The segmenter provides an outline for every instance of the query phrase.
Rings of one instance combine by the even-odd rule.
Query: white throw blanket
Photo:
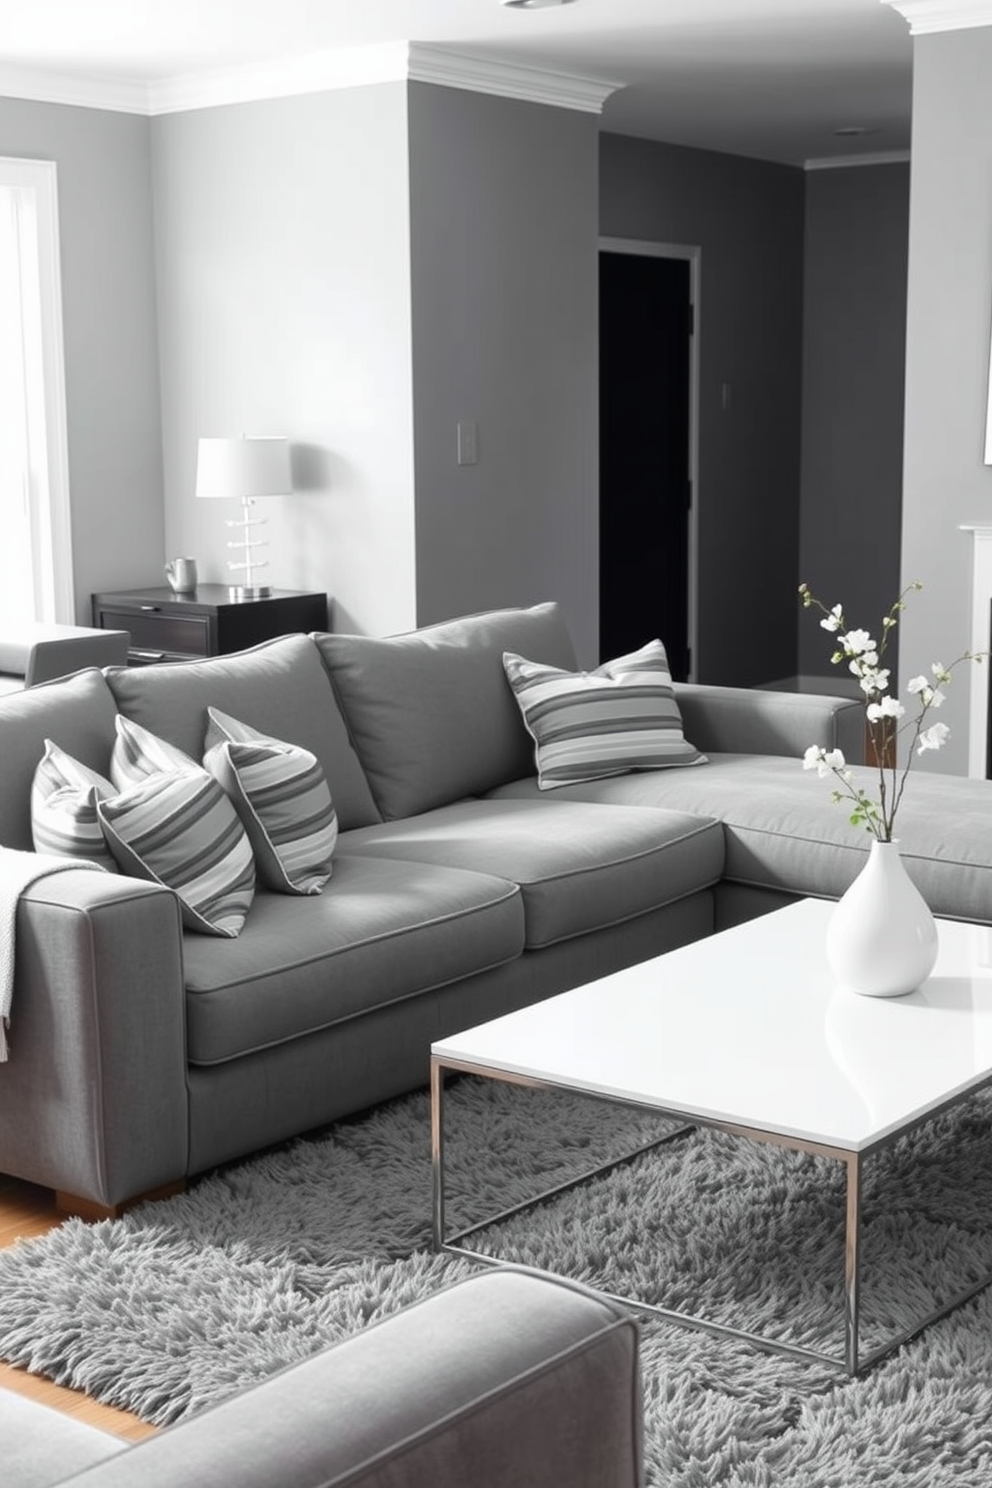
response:
[[[86,860],[64,858],[11,849],[0,849],[0,1063],[8,1059],[7,1029],[9,1025],[14,976],[16,915],[20,896],[27,887],[40,878],[55,872],[82,868],[105,872],[100,864]]]

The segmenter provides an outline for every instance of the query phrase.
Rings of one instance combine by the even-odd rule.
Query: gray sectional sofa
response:
[[[617,1307],[573,1285],[516,1269],[475,1275],[135,1447],[7,1390],[0,1390],[4,1488],[221,1488],[336,1488],[536,1488],[554,1484],[578,1488],[638,1488],[642,1481],[637,1324]]]
[[[183,931],[175,894],[146,880],[76,869],[39,878],[19,898],[9,1063],[0,1064],[0,1170],[54,1188],[71,1209],[78,1200],[109,1207],[426,1083],[431,1040],[695,939],[802,894],[839,895],[857,872],[867,846],[819,780],[799,767],[804,748],[815,742],[858,758],[863,738],[863,711],[850,700],[700,686],[677,687],[686,736],[709,757],[705,766],[629,774],[542,793],[535,780],[533,747],[503,672],[502,652],[573,669],[575,653],[556,605],[482,614],[387,640],[331,634],[285,637],[240,654],[168,666],[90,670],[0,701],[0,845],[31,850],[31,784],[46,738],[105,775],[119,713],[200,759],[208,706],[314,752],[330,784],[340,828],[331,880],[319,896],[297,898],[257,888],[245,926],[235,940]],[[936,912],[992,923],[992,836],[979,825],[991,806],[989,784],[921,775],[913,781],[900,817],[908,866]]]

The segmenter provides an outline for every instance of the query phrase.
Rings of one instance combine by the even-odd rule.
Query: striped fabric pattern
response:
[[[111,779],[118,790],[137,784],[158,774],[177,770],[197,770],[200,764],[177,747],[162,739],[145,728],[118,713],[115,722],[116,738],[111,760]]]
[[[35,852],[96,862],[106,869],[116,872],[116,864],[106,842],[97,811],[97,801],[114,795],[114,788],[108,780],[64,751],[50,739],[45,739],[43,756],[34,773],[31,795],[31,825]]]
[[[210,706],[206,734],[204,763],[232,800],[252,843],[260,878],[273,891],[294,894],[319,894],[332,874],[332,858],[338,835],[337,816],[323,770],[315,756],[304,748],[267,736]]]
[[[252,849],[237,814],[221,788],[208,772],[195,766],[191,769],[176,769],[149,776],[110,799],[97,801],[97,810],[108,843],[121,870],[132,876],[152,879],[174,890],[179,898],[185,926],[193,931],[232,938],[241,931],[254,896],[255,872]]]
[[[539,789],[546,790],[628,772],[704,764],[707,758],[685,739],[664,645],[657,638],[638,650],[615,659],[587,673],[572,673],[528,660],[511,652],[503,653],[504,668],[526,726],[534,741]]]

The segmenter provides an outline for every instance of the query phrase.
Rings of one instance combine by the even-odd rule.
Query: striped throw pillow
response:
[[[111,778],[118,791],[162,773],[178,770],[199,770],[200,764],[180,749],[119,713],[115,720],[116,738],[111,759]]]
[[[332,857],[338,834],[337,816],[323,770],[315,755],[303,748],[265,735],[210,706],[206,734],[204,763],[232,800],[252,844],[260,877],[271,890],[294,894],[318,894],[332,875]]]
[[[589,673],[573,673],[529,661],[509,651],[503,655],[504,668],[529,733],[534,739],[539,788],[543,790],[629,772],[706,763],[705,757],[684,738],[681,717],[675,697],[665,647],[656,639],[639,650],[605,663]]]
[[[203,933],[234,937],[241,931],[254,895],[255,868],[251,845],[234,808],[212,775],[184,752],[123,715],[118,715],[110,775],[120,794],[96,806],[110,850],[122,872],[159,881],[178,893],[185,927]]]
[[[97,812],[97,801],[115,795],[114,786],[101,775],[75,759],[50,740],[44,739],[44,754],[35,771],[31,794],[31,821],[34,850],[41,853],[96,862],[106,869],[116,872],[116,864],[106,842]]]

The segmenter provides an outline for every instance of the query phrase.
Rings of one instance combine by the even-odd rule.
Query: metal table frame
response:
[[[473,1249],[463,1243],[475,1234],[611,1170],[700,1126],[841,1162],[846,1170],[844,1349],[840,1357],[640,1300],[605,1292],[611,1301],[692,1329],[744,1341],[763,1350],[831,1366],[854,1378],[992,1283],[992,1271],[864,1355],[860,1348],[862,1169],[864,1158],[880,1151],[922,1124],[992,1083],[992,1076],[953,1096],[871,1145],[856,1151],[628,1099],[432,1054],[430,1087],[431,1099],[432,1227],[434,1250],[497,1266],[503,1263],[499,1258]],[[674,1131],[507,1209],[445,1237],[444,1134],[444,1081],[446,1073],[463,1073],[539,1090],[561,1090],[614,1104],[629,1106],[681,1123]]]

